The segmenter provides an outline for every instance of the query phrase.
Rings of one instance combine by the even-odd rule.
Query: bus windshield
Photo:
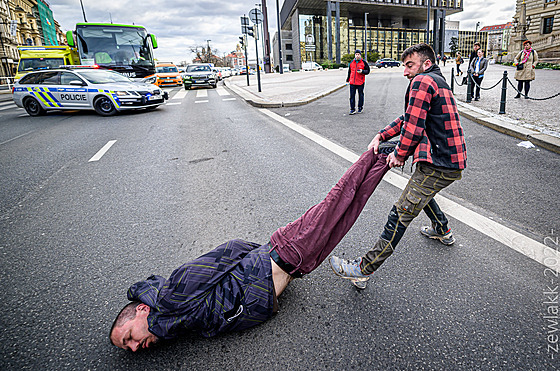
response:
[[[134,26],[106,25],[77,25],[76,31],[81,63],[85,65],[94,64],[102,66],[133,66],[152,67],[154,66],[151,43],[147,40],[148,36],[147,31],[143,28]]]

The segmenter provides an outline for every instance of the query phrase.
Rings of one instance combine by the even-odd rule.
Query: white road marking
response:
[[[235,98],[226,98],[222,99],[222,101],[232,101],[237,99]]]
[[[219,94],[217,95],[223,96],[227,96],[231,94],[223,87],[221,86],[219,87],[217,87],[216,92]]]
[[[182,99],[187,95],[188,91],[189,90],[184,90],[180,90],[170,99]]]
[[[9,109],[18,108],[15,104],[12,103],[10,106],[2,107],[0,107],[0,110],[5,110]]]
[[[208,91],[206,90],[198,90],[196,96],[196,98],[204,98],[208,96]]]
[[[183,103],[181,102],[174,102],[170,103],[166,103],[165,105],[167,106],[174,105],[180,105]]]
[[[27,135],[35,131],[36,130],[31,130],[33,131],[30,131],[26,133],[20,135],[8,140],[1,143],[0,144],[1,145],[6,144],[12,141]]]
[[[111,147],[116,141],[117,140],[111,140],[96,153],[88,162],[98,161]]]
[[[207,103],[210,101],[208,100],[202,100],[198,101],[195,101],[195,103]]]
[[[9,100],[11,101],[0,102],[0,106],[10,105],[14,105],[16,104],[12,101],[14,100]]]
[[[436,195],[436,200],[441,208],[446,214],[475,229],[491,238],[549,268],[560,273],[560,252],[504,226],[457,203],[440,195]],[[353,164],[360,156],[341,146],[334,143],[320,135],[266,109],[260,109],[261,112],[282,124],[306,137]],[[395,186],[400,189],[404,189],[408,181],[408,179],[393,172],[389,172],[384,176],[383,180]]]

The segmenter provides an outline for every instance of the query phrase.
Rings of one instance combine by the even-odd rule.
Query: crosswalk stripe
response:
[[[195,103],[207,103],[210,101],[208,100],[202,100],[198,101],[195,101]]]
[[[220,96],[226,96],[231,94],[225,89],[226,88],[220,86],[220,87],[217,88],[216,91]]]
[[[187,95],[188,91],[189,90],[181,90],[177,92],[171,99],[182,99]]]
[[[236,100],[236,98],[226,98],[222,99],[222,101],[229,101]]]
[[[14,104],[14,102],[10,100],[11,101],[0,102],[0,106],[2,106]]]
[[[14,104],[12,104],[12,105],[4,107],[0,107],[0,110],[4,110],[16,108],[18,107]]]
[[[204,98],[208,96],[208,94],[207,90],[198,90],[197,93],[196,97],[199,98]]]

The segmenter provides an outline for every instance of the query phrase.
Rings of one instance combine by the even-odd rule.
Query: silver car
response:
[[[13,99],[16,105],[25,109],[29,115],[34,116],[45,114],[49,110],[94,110],[102,116],[110,116],[120,111],[134,109],[154,109],[165,102],[168,98],[168,94],[155,85],[135,82],[116,72],[93,68],[70,68],[44,71],[30,72],[20,79],[13,87]]]

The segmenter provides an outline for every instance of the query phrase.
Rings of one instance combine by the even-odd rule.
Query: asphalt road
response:
[[[198,97],[195,90],[154,111],[103,118],[91,112],[67,112],[34,119],[15,109],[0,110],[0,236],[2,300],[1,369],[97,370],[276,369],[557,369],[559,362],[547,315],[547,290],[558,285],[558,278],[539,264],[459,222],[452,220],[457,243],[451,248],[421,237],[417,230],[427,219],[422,216],[413,222],[394,255],[379,270],[366,290],[358,292],[346,281],[335,277],[326,263],[304,279],[294,281],[279,298],[280,312],[266,323],[246,331],[207,339],[192,335],[134,354],[110,346],[107,333],[116,313],[125,304],[128,285],[154,274],[168,276],[177,266],[234,237],[266,244],[273,230],[293,220],[324,197],[350,163],[287,128],[233,96],[208,89],[208,97]],[[557,235],[558,212],[557,185],[559,156],[546,151],[527,150],[516,146],[516,141],[463,119],[469,147],[469,169],[463,180],[446,191],[444,195],[537,239]],[[309,105],[274,111],[360,154],[375,132],[402,111],[401,75],[396,71],[376,76],[380,85],[368,84],[365,114],[349,117],[345,90]],[[400,190],[382,182],[354,227],[334,252],[345,257],[359,256],[375,241]],[[111,139],[117,141],[98,162],[87,161]],[[383,87],[388,93],[374,97]]]

